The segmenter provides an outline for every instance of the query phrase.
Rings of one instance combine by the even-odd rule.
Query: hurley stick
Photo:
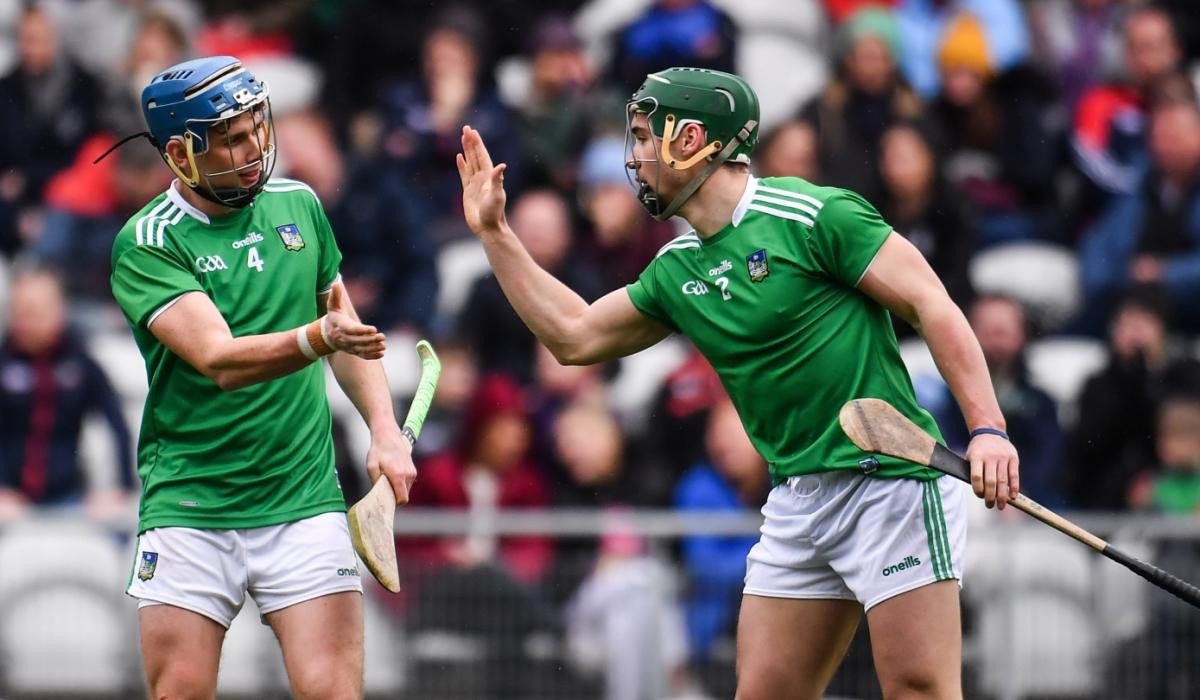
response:
[[[937,442],[923,430],[885,401],[870,398],[850,400],[839,411],[839,421],[843,430],[855,445],[865,451],[888,455],[924,465],[970,483],[970,465],[965,459]],[[1138,559],[1115,548],[1103,540],[1021,494],[1009,500],[1009,504],[1067,535],[1085,544],[1107,557],[1123,565],[1152,583],[1194,606],[1200,607],[1200,589],[1159,568]]]
[[[399,592],[400,586],[393,527],[396,506],[395,493],[386,475],[380,475],[368,493],[348,510],[347,518],[354,548],[376,580],[390,592]],[[440,362],[431,345],[423,339],[416,346],[422,366],[419,382],[401,431],[411,445],[415,443],[428,413],[441,371]]]

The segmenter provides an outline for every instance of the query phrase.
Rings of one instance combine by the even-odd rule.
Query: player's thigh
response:
[[[958,583],[954,580],[945,580],[917,588],[888,599],[870,609],[867,614],[874,660],[881,687],[887,700],[918,698],[952,699],[962,697],[961,683],[962,643]]]
[[[343,698],[361,698],[363,666],[363,605],[361,592],[344,591],[315,598],[266,614],[264,618],[279,639],[294,697],[301,699],[339,700]]]
[[[737,700],[815,700],[820,698],[846,652],[857,627],[863,608],[854,600],[777,598],[754,595],[743,595],[737,630]]]
[[[184,700],[210,699],[215,697],[219,659],[226,628],[207,616],[171,605],[159,604],[141,607],[138,613],[141,648],[151,697]]]

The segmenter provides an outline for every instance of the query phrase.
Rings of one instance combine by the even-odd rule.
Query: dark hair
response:
[[[1152,284],[1139,284],[1130,287],[1123,293],[1117,304],[1112,317],[1113,322],[1124,310],[1140,310],[1158,318],[1167,326],[1171,318],[1171,307],[1169,298],[1161,286]]]

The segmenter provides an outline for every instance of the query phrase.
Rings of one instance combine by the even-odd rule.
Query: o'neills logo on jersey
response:
[[[256,232],[251,232],[248,236],[238,241],[232,242],[232,247],[235,249],[239,249],[253,244],[262,242],[264,239],[262,235]]]
[[[732,268],[732,263],[728,260],[723,260],[719,266],[712,268],[708,271],[708,276],[714,276],[722,274],[731,270]]]

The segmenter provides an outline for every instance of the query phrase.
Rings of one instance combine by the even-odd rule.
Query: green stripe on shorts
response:
[[[923,512],[928,544],[934,572],[935,580],[943,580],[953,578],[950,550],[944,513],[942,509],[940,493],[936,480],[923,482]]]

